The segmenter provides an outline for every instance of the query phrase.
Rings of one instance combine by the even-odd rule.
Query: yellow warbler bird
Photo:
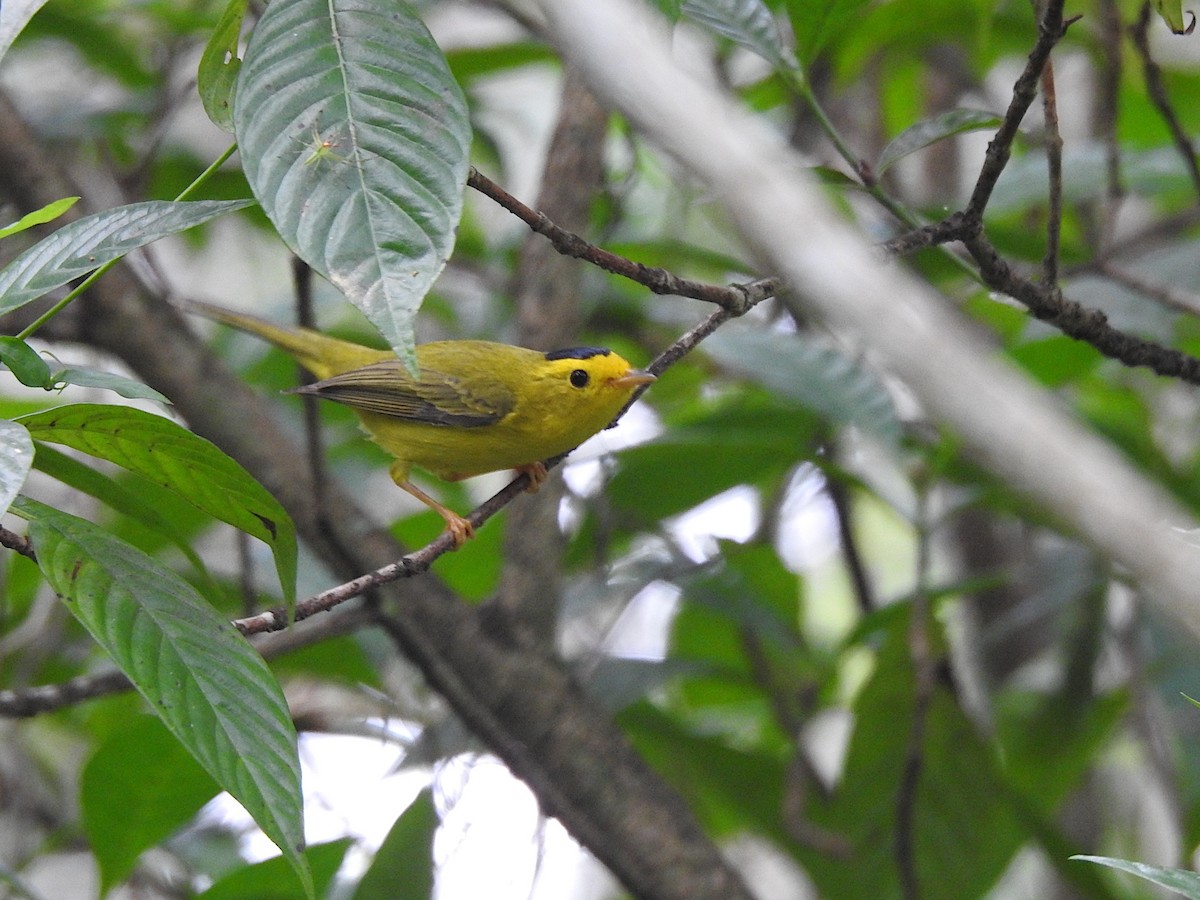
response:
[[[249,315],[190,301],[185,309],[264,338],[289,353],[320,380],[297,390],[351,406],[374,441],[395,458],[388,472],[397,485],[439,513],[458,546],[474,535],[471,523],[432,498],[410,481],[411,467],[418,466],[449,482],[501,469],[515,469],[530,475],[532,492],[548,477],[542,460],[570,450],[609,424],[639,386],[655,381],[655,376],[634,368],[618,354],[603,348],[581,347],[544,353],[489,341],[455,340],[420,344],[416,349],[420,377],[414,378],[396,354],[337,339],[309,329],[282,327]]]

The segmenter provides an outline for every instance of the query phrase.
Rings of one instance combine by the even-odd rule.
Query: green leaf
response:
[[[705,352],[732,373],[751,379],[784,398],[799,403],[838,424],[857,425],[893,446],[899,443],[901,428],[889,394],[876,378],[833,347],[809,334],[790,334],[735,325],[721,329],[703,344]]]
[[[760,0],[683,0],[679,10],[684,16],[712,31],[761,56],[778,69],[796,70],[799,66],[794,54],[783,42],[778,25],[771,10]]]
[[[1095,863],[1132,874],[1158,885],[1176,892],[1192,900],[1200,900],[1200,874],[1190,871],[1152,866],[1137,862],[1100,856],[1082,855],[1073,855],[1071,859]]]
[[[0,336],[0,360],[13,374],[21,384],[30,387],[52,389],[55,383],[48,365],[38,352],[23,340],[12,336]]]
[[[1002,118],[993,113],[981,110],[965,108],[956,108],[917,122],[906,129],[890,141],[884,148],[875,167],[875,174],[880,175],[899,160],[915,152],[954,135],[979,130],[994,129],[1002,122]]]
[[[110,390],[123,397],[134,399],[152,400],[171,406],[171,401],[164,395],[140,381],[120,375],[88,368],[71,366],[59,370],[51,376],[56,387],[67,384]]]
[[[28,430],[22,425],[14,421],[0,420],[0,515],[5,513],[25,483],[34,459],[34,445]]]
[[[206,891],[196,896],[196,900],[293,900],[303,888],[293,869],[289,869],[282,858],[276,857],[256,864],[242,867],[221,878]],[[312,881],[318,896],[329,896],[329,889],[352,843],[348,838],[308,847],[303,855],[312,869]]]
[[[167,728],[221,786],[237,799],[288,859],[312,895],[311,875],[303,858],[303,816],[296,734],[283,693],[260,655],[179,576],[139,550],[90,523],[20,496],[12,509],[27,520],[40,567],[48,583],[148,702]]]
[[[439,821],[430,790],[424,790],[396,821],[380,846],[370,866],[364,874],[352,896],[352,900],[426,900],[433,895],[434,880],[433,855],[433,840]]]
[[[4,238],[28,229],[37,225],[47,223],[57,218],[73,206],[80,198],[76,196],[60,199],[27,214],[16,222],[0,229],[0,238]]]
[[[140,716],[119,726],[98,746],[82,770],[80,789],[83,827],[100,869],[102,895],[129,876],[142,852],[162,842],[191,819],[219,791],[214,781],[156,717]]]
[[[465,100],[428,30],[406,2],[396,0],[384,8],[345,0],[272,0],[256,26],[246,50],[237,87],[235,126],[246,175],[264,210],[290,248],[337,287],[367,316],[410,367],[415,367],[413,321],[423,299],[449,257],[461,211],[471,137]]]
[[[0,314],[10,312],[52,290],[89,273],[100,266],[163,237],[178,233],[230,212],[252,205],[252,200],[182,202],[148,201],[110,209],[71,222],[20,254],[0,272]]]
[[[229,0],[205,48],[198,67],[197,88],[204,108],[211,121],[226,132],[234,132],[233,113],[236,83],[241,64],[237,55],[242,23],[246,12],[247,0]]]
[[[239,465],[211,443],[163,417],[127,407],[77,403],[20,418],[36,439],[69,446],[137,473],[175,493],[203,511],[267,543],[271,547],[286,602],[294,605],[297,558],[297,543],[294,525],[284,508]]]

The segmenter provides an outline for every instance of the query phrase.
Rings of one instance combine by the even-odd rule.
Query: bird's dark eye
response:
[[[584,369],[576,369],[571,372],[569,380],[572,386],[576,388],[583,388],[588,385],[590,378],[589,374]]]

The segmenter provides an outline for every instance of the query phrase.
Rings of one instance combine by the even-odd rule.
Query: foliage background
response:
[[[1070,515],[1077,497],[1034,495],[1007,471],[1045,467],[1051,436],[1029,428],[1000,474],[920,386],[898,376],[884,347],[838,322],[802,285],[727,324],[666,372],[622,431],[606,433],[539,496],[514,501],[463,552],[439,557],[431,570],[260,640],[301,734],[371,735],[437,790],[402,811],[379,851],[349,839],[316,844],[304,854],[322,896],[424,896],[451,883],[454,852],[430,853],[438,823],[453,818],[456,765],[495,753],[617,878],[589,873],[578,895],[735,896],[741,888],[715,843],[758,896],[889,897],[1146,896],[1144,884],[1069,858],[1087,852],[1188,868],[1200,837],[1196,735],[1194,634],[1154,605],[1146,574]],[[788,3],[771,7],[806,76],[800,81],[754,5],[685,3],[670,56],[702,71],[807,158],[839,213],[875,243],[912,232],[893,215],[902,207],[924,223],[968,207],[991,138],[1038,36],[1036,13],[1026,2]],[[982,212],[987,239],[1016,271],[1107,317],[1121,334],[1186,356],[1200,349],[1196,157],[1171,133],[1194,134],[1200,102],[1193,37],[1175,36],[1134,4],[1067,3],[1074,22],[1052,54],[1057,130],[1038,99]],[[248,865],[236,826],[198,813],[218,788],[134,694],[112,694],[108,657],[21,555],[4,557],[0,856],[9,896],[89,896],[104,888],[141,896],[302,896],[279,861]],[[290,512],[301,537],[301,597],[389,563],[434,535],[438,519],[405,503],[343,409],[321,409],[325,473],[315,481],[302,449],[306,412],[279,394],[296,376],[281,355],[177,316],[169,302],[201,298],[286,320],[306,285],[263,216],[247,210],[131,257],[40,331],[41,350],[140,377],[174,401],[173,413],[242,463]],[[772,275],[714,189],[647,140],[642,126],[594,101],[592,70],[564,68],[538,10],[500,4],[429,3],[420,8],[468,99],[472,164],[556,222],[625,257],[713,286]],[[75,192],[91,212],[175,195],[224,151],[229,138],[204,118],[193,79],[224,3],[51,1],[38,10],[0,65],[4,222]],[[644,363],[710,314],[707,304],[665,295],[561,255],[481,194],[469,190],[453,256],[423,305],[417,337],[496,337],[533,346],[602,343]],[[896,255],[1008,361],[1181,509],[1200,516],[1194,377],[1130,368],[978,281],[979,262],[951,247]],[[41,478],[28,493],[79,515],[196,581],[223,618],[245,617],[280,602],[271,554],[175,499],[150,495],[176,537],[205,554],[212,585],[137,510],[116,510]],[[78,400],[113,401],[78,386],[47,396],[6,378],[6,417]],[[313,288],[322,326],[370,340],[372,331],[319,279]],[[344,179],[347,147],[297,139],[314,179]],[[251,196],[237,159],[203,184],[204,200]],[[462,510],[504,483],[438,486]],[[26,233],[0,243],[5,262],[33,241]],[[39,685],[68,686],[29,714]],[[151,490],[136,474],[111,474],[134,494]],[[934,139],[888,142],[920,122]],[[923,334],[930,359],[955,331]],[[1061,191],[1046,174],[1061,137]],[[1192,593],[1171,607],[1195,623]],[[830,281],[857,281],[829,258]],[[1141,33],[1160,69],[1137,50]],[[531,875],[553,897],[562,885]]]

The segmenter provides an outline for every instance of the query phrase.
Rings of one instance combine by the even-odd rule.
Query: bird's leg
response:
[[[515,471],[528,475],[530,482],[526,490],[527,493],[536,493],[547,479],[549,473],[544,463],[538,461],[532,463],[517,467]]]
[[[438,513],[446,523],[447,529],[451,534],[454,540],[455,549],[461,547],[466,541],[474,536],[474,529],[470,522],[433,498],[410,481],[407,476],[407,466],[402,469],[394,465],[391,470],[392,478],[399,487]]]

